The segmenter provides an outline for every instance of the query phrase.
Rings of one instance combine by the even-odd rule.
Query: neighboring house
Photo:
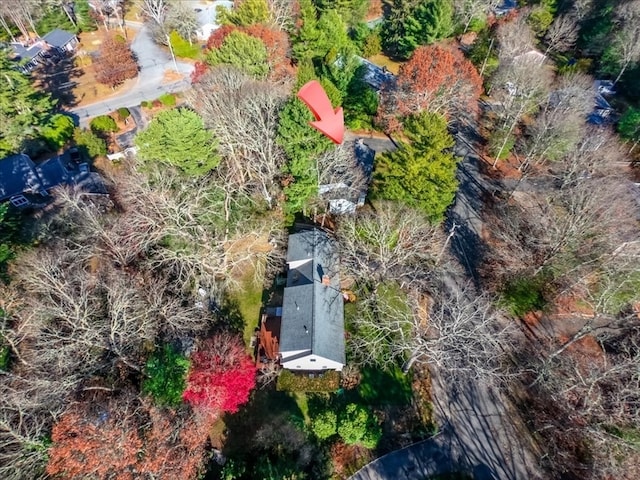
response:
[[[55,29],[42,37],[43,41],[50,47],[56,49],[62,53],[75,51],[76,48],[79,42],[77,36],[73,33],[59,29]]]
[[[206,41],[213,32],[221,26],[216,21],[216,11],[218,7],[223,7],[229,9],[233,9],[234,2],[227,0],[218,0],[211,2],[201,1],[189,2],[190,6],[194,7],[194,11],[196,12],[196,17],[199,27],[196,31],[197,38],[201,41]]]
[[[329,203],[329,212],[333,214],[351,214],[355,213],[357,207],[364,205],[372,175],[375,151],[367,146],[362,139],[358,139],[354,144],[354,152],[357,164],[362,171],[362,175],[354,175],[354,179],[358,182],[355,186],[341,181],[332,183],[320,184],[318,188],[318,192],[321,198]]]
[[[366,71],[362,80],[377,91],[381,91],[382,87],[387,85],[394,86],[396,81],[396,77],[384,67],[379,66],[362,57],[356,57],[360,63],[366,67]]]
[[[290,235],[287,255],[288,271],[282,306],[279,344],[280,360],[283,368],[298,371],[307,371],[342,370],[345,363],[344,318],[344,299],[340,289],[339,261],[335,242],[323,231],[315,228]]]
[[[24,154],[16,154],[0,160],[0,202],[10,200],[16,206],[21,206],[29,203],[23,195],[47,195],[34,164],[30,157]]]
[[[11,48],[14,54],[13,59],[14,61],[19,62],[20,66],[18,67],[21,72],[26,74],[32,71],[39,64],[47,47],[40,41],[26,45],[19,43],[11,43]]]
[[[517,7],[517,0],[505,0],[493,9],[496,16],[500,16],[504,15],[508,13]]]
[[[22,207],[30,205],[38,205],[46,202],[50,190],[61,185],[73,185],[86,191],[93,193],[103,194],[107,192],[101,177],[96,172],[90,172],[86,163],[78,164],[70,160],[68,154],[54,157],[36,165],[26,154],[16,154],[0,160],[0,202],[8,200],[16,207]]]
[[[603,96],[598,93],[595,96],[594,108],[587,118],[587,122],[594,125],[601,125],[610,124],[615,121],[615,110]]]

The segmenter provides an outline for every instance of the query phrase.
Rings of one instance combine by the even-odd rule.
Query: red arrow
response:
[[[313,79],[302,86],[297,95],[300,100],[304,102],[316,118],[316,121],[309,122],[311,125],[330,139],[337,144],[342,144],[344,133],[344,125],[343,110],[341,106],[334,110],[326,93],[320,83]]]

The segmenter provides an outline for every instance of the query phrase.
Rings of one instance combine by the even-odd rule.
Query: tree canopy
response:
[[[212,134],[206,130],[202,119],[197,113],[185,108],[179,108],[162,112],[150,123],[148,128],[136,137],[136,143],[140,157],[146,160],[163,162],[177,167],[189,175],[203,175],[215,168],[219,164],[219,159],[216,153],[216,146]]]
[[[382,31],[383,46],[387,52],[393,56],[405,59],[409,57],[418,46],[429,44],[452,35],[454,26],[453,15],[454,11],[452,0],[429,0],[420,2],[415,0],[392,0],[389,5]]]
[[[455,144],[452,136],[448,133],[446,120],[439,114],[425,112],[408,118],[405,123],[404,135],[409,139],[409,143],[401,142],[398,150],[382,155],[376,166],[374,175],[376,196],[390,200],[396,200],[423,211],[432,222],[441,221],[448,206],[453,202],[458,185],[456,174],[457,159],[448,150]]]
[[[263,78],[269,73],[268,54],[265,44],[258,38],[249,35],[240,31],[234,30],[225,37],[220,47],[212,49],[207,53],[206,58],[207,63],[212,66],[220,65],[224,64],[234,66],[255,77]]]
[[[482,91],[482,79],[473,65],[459,50],[437,45],[419,47],[414,53],[409,61],[402,65],[397,80],[397,85],[383,90],[378,115],[378,120],[382,127],[389,131],[399,130],[401,117],[427,109],[438,113],[467,115],[477,111],[477,101]]]
[[[94,64],[96,75],[96,80],[100,83],[113,87],[118,86],[128,79],[135,78],[138,73],[138,65],[134,55],[129,45],[122,37],[112,34],[105,39],[101,45],[99,50],[98,57]]]
[[[29,148],[29,143],[37,139],[41,136],[43,128],[50,125],[54,104],[49,95],[36,89],[29,78],[14,68],[14,64],[9,60],[8,51],[0,49],[0,74],[3,86],[0,90],[0,158]]]

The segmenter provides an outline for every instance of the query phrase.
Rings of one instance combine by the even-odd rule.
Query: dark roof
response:
[[[59,29],[55,29],[42,37],[44,41],[53,47],[61,48],[68,44],[71,41],[76,38],[75,34]]]
[[[11,47],[17,57],[16,60],[25,60],[30,61],[43,51],[42,47],[37,42],[28,47],[18,43],[12,43]]]
[[[28,156],[23,154],[16,154],[0,160],[0,201],[5,200],[15,195],[31,192],[36,193],[43,188],[34,164]]]
[[[313,354],[345,364],[344,325],[344,313],[343,298],[340,288],[337,253],[335,243],[324,231],[313,229],[290,235],[287,262],[304,262],[290,269],[288,274],[287,285],[284,291],[280,345],[281,352],[306,350]]]
[[[384,68],[377,65],[362,57],[357,57],[360,63],[366,67],[363,77],[363,81],[376,90],[380,90],[384,86],[389,85],[394,86],[396,81],[395,75]]]
[[[41,181],[42,187],[46,190],[53,188],[64,183],[69,183],[70,177],[67,171],[63,165],[59,157],[54,157],[37,165],[35,169]]]

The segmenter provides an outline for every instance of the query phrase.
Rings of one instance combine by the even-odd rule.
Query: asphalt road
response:
[[[135,85],[129,90],[104,99],[91,105],[74,108],[69,112],[77,116],[80,125],[85,125],[90,118],[114,111],[121,107],[130,107],[138,105],[144,100],[152,100],[164,93],[181,91],[189,88],[190,84],[189,76],[193,68],[193,64],[177,61],[178,72],[184,75],[184,80],[170,83],[163,83],[165,72],[175,70],[175,66],[169,53],[155,44],[147,27],[140,23],[134,22],[127,22],[128,26],[139,29],[132,43],[131,48],[137,56],[140,69]]]
[[[475,381],[442,381],[434,371],[432,385],[434,413],[441,432],[433,438],[390,453],[368,464],[350,478],[354,480],[422,480],[443,473],[461,471],[472,473],[475,480],[535,480],[543,478],[530,437],[516,410],[497,388]],[[482,234],[482,199],[500,186],[484,176],[479,171],[480,161],[473,148],[471,139],[462,132],[457,135],[455,153],[463,158],[458,170],[460,186],[455,202],[448,213],[445,227],[449,229],[455,224],[456,228],[450,245],[452,254],[456,256],[466,271],[466,278],[450,277],[450,288],[455,288],[467,279],[478,281],[477,268],[482,258],[483,247]],[[386,139],[386,146],[391,148],[393,144]],[[376,138],[376,144],[385,140]]]

